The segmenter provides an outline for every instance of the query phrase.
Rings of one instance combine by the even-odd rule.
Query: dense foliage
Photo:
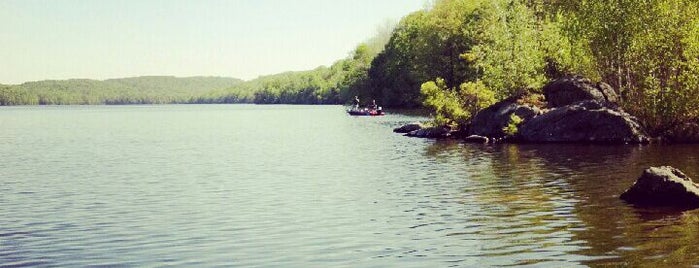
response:
[[[584,5],[574,1],[559,3],[560,12],[568,17],[562,24],[568,35],[586,48],[594,62],[590,69],[578,70],[582,72],[593,73],[619,90],[625,108],[640,118],[649,130],[655,134],[660,134],[677,125],[699,117],[699,2],[691,0],[669,0],[625,1],[597,0]]]
[[[465,124],[474,115],[479,111],[495,103],[496,101],[495,92],[488,89],[480,82],[472,82],[464,83],[457,89],[448,89],[444,79],[438,78],[436,80],[424,83],[421,87],[421,92],[425,97],[423,104],[427,107],[432,108],[435,112],[435,122],[440,125],[449,125],[456,126]]]
[[[578,74],[611,84],[621,96],[621,105],[628,111],[637,116],[652,134],[658,135],[684,123],[696,121],[699,114],[699,2],[688,0],[646,0],[642,1],[612,0],[577,1],[569,0],[436,0],[432,7],[406,16],[399,24],[386,48],[373,62],[369,74],[369,84],[375,97],[394,105],[411,106],[422,103],[435,111],[438,123],[465,122],[479,107],[468,94],[461,93],[464,87],[476,88],[475,95],[494,93],[496,99],[502,99],[523,91],[539,91],[543,83],[567,74]]]

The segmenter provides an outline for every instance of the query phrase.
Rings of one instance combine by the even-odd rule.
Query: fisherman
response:
[[[354,101],[355,105],[355,109],[359,109],[360,105],[360,101],[358,97],[359,96],[355,96]]]
[[[374,100],[376,99],[372,100],[372,105],[370,106],[372,110],[377,110],[378,108],[377,103],[376,105],[376,100]]]

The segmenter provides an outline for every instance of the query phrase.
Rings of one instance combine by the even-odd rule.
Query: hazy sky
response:
[[[425,0],[193,0],[186,1],[168,0],[116,0],[112,1],[64,0],[0,0],[0,83],[13,84],[36,80],[78,78],[102,79],[146,75],[194,76],[199,75],[225,76],[249,79],[262,75],[292,70],[304,70],[331,63],[345,57],[359,43],[373,36],[377,28],[388,20],[396,21],[411,12],[423,8]]]

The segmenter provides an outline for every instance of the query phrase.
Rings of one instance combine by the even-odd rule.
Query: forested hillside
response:
[[[329,67],[321,66],[313,70],[296,72],[290,72],[260,77],[224,90],[213,91],[198,99],[197,102],[204,103],[246,103],[269,104],[344,104],[353,99],[355,95],[359,95],[364,99],[373,96],[372,89],[369,84],[369,70],[374,59],[383,49],[393,33],[394,26],[389,23],[378,28],[375,36],[360,44],[345,58],[337,61]]]
[[[102,81],[83,79],[59,80],[49,80],[34,82],[28,82],[20,85],[0,86],[0,105],[56,105],[79,104],[150,104],[183,103],[191,102],[203,94],[218,89],[229,88],[242,82],[242,80],[232,78],[212,77],[194,77],[180,78],[168,76],[146,76],[130,78],[112,79]]]

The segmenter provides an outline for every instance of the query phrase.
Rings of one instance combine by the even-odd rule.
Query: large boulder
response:
[[[435,139],[440,138],[446,138],[451,136],[451,129],[447,127],[437,126],[439,127],[430,127],[424,128],[407,133],[406,136],[412,137],[423,138],[431,138]]]
[[[474,135],[498,139],[506,136],[502,129],[509,124],[511,115],[514,114],[526,121],[542,113],[540,109],[531,105],[520,103],[521,95],[504,100],[478,112],[472,119],[468,129],[469,135]]]
[[[556,80],[549,83],[543,87],[543,92],[547,101],[551,107],[560,107],[573,104],[587,100],[596,100],[602,102],[615,103],[618,101],[618,97],[612,87],[605,83],[595,83],[588,79],[580,76],[568,76]]]
[[[679,170],[668,166],[662,167],[653,167],[646,169],[634,185],[619,197],[629,203],[644,206],[670,206],[684,208],[699,208],[699,186],[692,181],[689,177]]]
[[[517,136],[521,141],[538,143],[549,142],[576,143],[611,143],[616,144],[645,143],[649,140],[636,118],[608,104],[592,100],[553,109],[548,112],[525,121],[519,126]]]
[[[409,133],[413,131],[419,130],[425,127],[420,123],[410,123],[394,129],[393,132],[398,133]]]

